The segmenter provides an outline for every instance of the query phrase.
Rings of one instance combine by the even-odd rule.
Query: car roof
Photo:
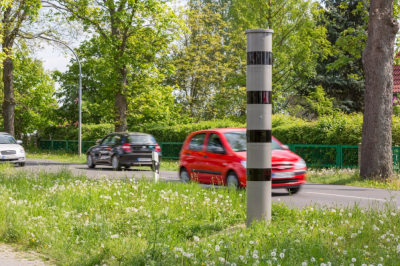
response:
[[[110,133],[110,135],[113,134],[130,135],[144,135],[153,136],[150,134],[138,132],[115,132],[114,133]]]
[[[0,132],[0,135],[12,135],[6,132]]]

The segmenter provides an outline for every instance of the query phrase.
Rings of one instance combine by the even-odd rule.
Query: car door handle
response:
[[[207,155],[203,155],[204,158],[208,158],[208,156]]]
[[[186,153],[186,155],[190,155],[190,153]]]

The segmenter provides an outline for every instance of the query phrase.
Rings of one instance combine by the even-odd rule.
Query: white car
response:
[[[22,141],[18,140],[16,141],[13,137],[13,136],[9,134],[4,132],[0,132],[0,162],[8,162],[12,163],[17,164],[22,167],[25,165],[25,152],[24,148],[19,144],[22,144]]]

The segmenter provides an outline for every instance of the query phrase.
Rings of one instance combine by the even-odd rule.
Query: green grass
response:
[[[15,168],[4,166],[0,172],[0,241],[17,244],[24,248],[37,251],[49,257],[58,265],[228,265],[276,265],[352,265],[372,264],[398,265],[400,248],[400,211],[390,203],[380,210],[370,208],[331,206],[311,206],[301,209],[294,209],[282,204],[273,204],[271,225],[256,223],[250,228],[244,228],[246,213],[246,190],[237,191],[224,188],[205,189],[194,183],[190,184],[123,180],[89,180],[82,176],[77,178],[67,171],[56,173],[35,173],[19,171]]]
[[[85,154],[80,157],[76,154],[54,151],[33,150],[29,150],[27,153],[27,158],[36,159],[51,159],[59,161],[57,162],[72,163],[76,163],[85,164],[87,163]],[[178,171],[179,167],[179,161],[170,159],[162,159],[160,167],[160,170],[171,171]],[[133,167],[135,168],[144,169],[148,169],[148,167]]]
[[[395,190],[400,190],[400,173],[395,173],[392,178],[386,179],[381,179],[373,180],[361,178],[358,170],[352,169],[338,169],[332,168],[330,169],[310,169],[307,174],[307,180],[308,182],[328,184],[356,186],[360,187],[377,188]]]

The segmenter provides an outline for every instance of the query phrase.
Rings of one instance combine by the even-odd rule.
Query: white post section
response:
[[[152,160],[153,166],[152,168],[154,172],[153,173],[155,182],[158,182],[159,180],[159,154],[155,151],[153,151],[152,154]]]
[[[267,29],[253,29],[245,31],[247,38],[247,182],[247,226],[250,226],[253,221],[271,220],[271,151],[272,127],[271,123],[272,105],[272,37],[273,30]]]

